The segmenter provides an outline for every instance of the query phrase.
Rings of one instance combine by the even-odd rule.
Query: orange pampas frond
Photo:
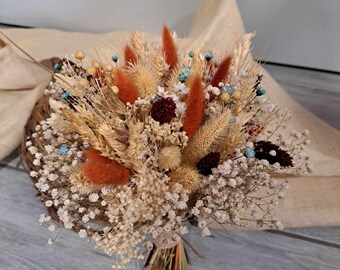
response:
[[[124,52],[125,58],[125,66],[129,66],[131,64],[135,64],[137,61],[137,57],[132,48],[130,47],[132,46],[126,45],[125,48]]]
[[[93,150],[86,150],[86,156],[88,160],[82,167],[82,173],[91,184],[98,185],[123,185],[127,184],[129,180],[130,174],[129,170],[121,165],[117,162],[108,158],[101,156],[99,151]]]
[[[111,160],[109,158],[102,156],[98,150],[90,149],[86,150],[85,149],[85,154],[88,160],[91,160],[92,162],[105,163],[110,163]]]
[[[169,65],[170,69],[172,69],[175,67],[176,67],[178,59],[177,58],[177,53],[173,38],[168,28],[169,27],[163,26],[162,39],[162,50],[165,56],[166,63]]]
[[[197,77],[195,77],[191,85],[190,92],[189,91],[187,102],[187,106],[185,114],[183,126],[183,129],[187,134],[190,139],[199,128],[202,121],[203,116],[204,104],[204,94],[203,89],[201,83],[201,79],[198,75]]]
[[[121,101],[126,104],[128,102],[132,104],[137,100],[138,94],[137,96],[137,91],[130,78],[129,77],[123,70],[120,69],[115,72],[114,81],[115,85],[119,88],[118,96]]]
[[[225,57],[218,67],[211,81],[211,85],[215,87],[218,87],[218,84],[223,81],[225,80],[228,75],[228,74],[231,64],[232,57],[230,55],[226,57]]]

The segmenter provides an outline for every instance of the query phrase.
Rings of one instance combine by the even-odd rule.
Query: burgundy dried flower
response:
[[[283,150],[278,146],[268,141],[259,141],[254,143],[255,157],[255,158],[259,159],[263,159],[267,160],[270,164],[273,164],[277,162],[283,167],[292,167],[293,165],[292,158],[288,152],[284,150]],[[275,155],[270,154],[270,151],[275,151]]]
[[[220,160],[221,156],[219,152],[213,152],[208,154],[201,159],[200,159],[196,165],[197,168],[200,173],[206,176],[211,174],[213,168],[217,167]]]
[[[172,98],[168,97],[166,98],[162,98],[158,99],[155,103],[153,103],[151,110],[151,115],[153,119],[157,121],[161,124],[168,123],[176,116],[175,112],[176,108],[176,105]]]
[[[246,131],[249,135],[253,137],[257,137],[264,129],[264,127],[259,125],[259,124],[254,123],[251,119],[250,122],[249,120],[246,124],[245,123]]]

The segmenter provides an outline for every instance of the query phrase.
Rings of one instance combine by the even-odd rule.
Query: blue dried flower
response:
[[[62,99],[66,100],[70,97],[69,93],[65,91],[61,96]]]
[[[59,149],[59,150],[61,154],[66,155],[68,153],[69,149],[69,148],[66,144],[62,144]]]
[[[256,95],[259,96],[261,96],[265,94],[266,92],[266,91],[263,87],[259,86],[258,87],[256,91]]]
[[[214,54],[208,52],[205,54],[205,58],[208,62],[209,61],[214,57]]]
[[[221,92],[224,93],[232,94],[235,90],[233,86],[225,85],[227,86],[223,86],[221,89]]]
[[[245,156],[248,158],[254,158],[256,153],[255,152],[254,148],[252,147],[247,147],[245,150]]]
[[[112,62],[113,60],[116,64],[118,60],[118,56],[117,55],[113,55],[111,59],[112,59]]]
[[[187,81],[188,77],[189,76],[187,76],[183,73],[179,74],[179,77],[178,78],[181,83],[185,83],[183,82]]]

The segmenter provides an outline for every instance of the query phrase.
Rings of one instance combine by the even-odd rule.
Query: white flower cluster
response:
[[[212,220],[220,224],[227,224],[237,226],[248,227],[249,223],[256,224],[261,227],[265,225],[269,227],[281,229],[282,225],[273,217],[273,210],[280,199],[282,199],[288,188],[287,182],[279,184],[267,171],[271,171],[272,169],[269,163],[265,160],[258,160],[250,159],[243,156],[233,160],[227,160],[213,170],[212,174],[203,178],[202,185],[202,194],[191,209],[191,213],[199,219]],[[206,229],[205,222],[201,221],[199,226],[202,230],[202,235],[206,235]]]

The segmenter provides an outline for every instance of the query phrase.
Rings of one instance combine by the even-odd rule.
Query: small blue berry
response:
[[[185,83],[183,82],[187,81],[188,77],[183,73],[179,74],[179,77],[178,78],[181,83]]]
[[[262,95],[266,94],[266,91],[263,87],[259,86],[256,91],[256,95],[258,96],[262,96]]]
[[[181,70],[183,74],[187,76],[191,76],[192,75],[192,71],[190,67],[191,66],[183,66]]]
[[[232,94],[235,90],[233,86],[226,85],[222,87],[221,92],[224,93]]]
[[[254,158],[255,156],[255,151],[253,147],[247,147],[245,150],[245,156],[248,158]]]
[[[193,50],[192,52],[191,50],[188,54],[190,58],[193,58],[194,56]]]
[[[214,56],[212,53],[207,52],[205,55],[205,59],[208,61],[212,59]]]
[[[62,99],[67,100],[69,97],[70,96],[68,92],[64,92],[61,96]]]
[[[209,74],[207,77],[207,81],[210,82],[212,78],[211,77]]]
[[[56,65],[55,63],[53,67],[55,71],[59,70],[61,67],[58,62],[57,64],[56,62]]]
[[[112,62],[113,60],[116,64],[118,60],[118,56],[117,55],[113,55],[112,58]]]
[[[235,106],[235,102],[234,101],[230,101],[228,104],[228,106],[230,109],[234,107]]]
[[[68,153],[69,149],[69,148],[66,144],[62,144],[59,149],[59,150],[61,154],[66,155]]]

